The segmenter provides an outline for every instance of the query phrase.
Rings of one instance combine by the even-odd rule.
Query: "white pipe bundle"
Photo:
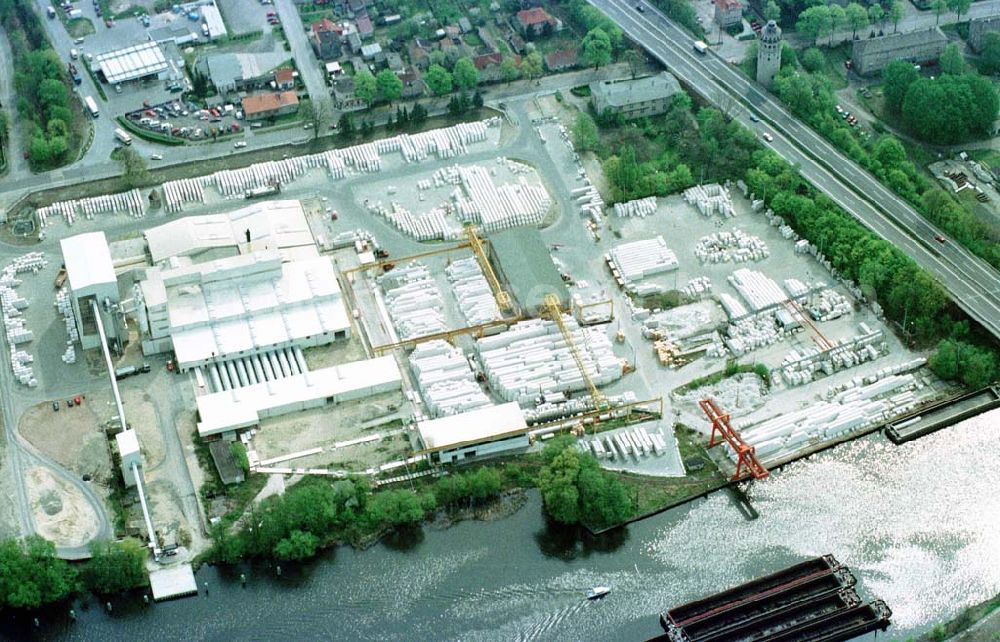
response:
[[[628,287],[634,287],[635,282],[653,275],[677,269],[679,265],[675,253],[667,246],[663,236],[658,236],[654,239],[650,239],[621,244],[616,246],[610,251],[609,256],[611,261],[618,271]]]
[[[558,327],[550,320],[534,319],[515,324],[507,331],[477,340],[476,348],[492,389],[506,401],[515,401],[524,406],[530,405],[539,396],[552,393],[584,390],[587,386],[570,349]],[[602,386],[617,380],[623,375],[622,364],[615,354],[605,328],[598,326],[580,328],[573,317],[564,315],[564,321],[578,350],[587,373],[595,385]]]
[[[138,189],[134,189],[127,192],[86,198],[82,199],[58,202],[46,207],[40,208],[37,212],[43,228],[47,223],[49,215],[61,215],[68,225],[72,225],[76,217],[81,215],[90,220],[94,218],[96,214],[107,213],[126,213],[136,218],[146,215],[146,203]]]
[[[502,319],[502,315],[496,303],[496,299],[475,257],[467,257],[453,262],[444,270],[454,290],[459,303],[460,310],[468,325],[478,325]]]
[[[447,324],[442,312],[443,304],[440,291],[425,265],[415,262],[403,267],[397,267],[393,271],[380,276],[377,280],[385,292],[386,306],[395,327],[402,340],[441,332],[447,329]]]
[[[491,401],[476,381],[468,360],[460,349],[442,340],[435,340],[418,345],[411,354],[409,362],[416,376],[418,388],[430,414],[436,417],[457,414],[492,405]]]
[[[694,248],[695,255],[703,263],[710,263],[731,262],[736,263],[752,261],[759,261],[769,257],[770,253],[766,243],[758,237],[750,235],[738,228],[731,231],[721,231],[701,238]]]
[[[656,198],[651,196],[645,198],[614,204],[614,211],[616,215],[623,218],[628,217],[636,217],[643,218],[655,213],[657,206]]]
[[[531,184],[522,176],[517,183],[507,183],[496,185],[485,168],[477,165],[458,168],[463,191],[456,191],[453,195],[459,218],[465,222],[479,222],[484,231],[490,232],[517,226],[540,225],[552,202],[545,188],[538,184]]]
[[[689,204],[696,206],[700,213],[707,217],[718,214],[726,218],[736,216],[728,189],[718,184],[692,186],[683,192],[683,199]]]
[[[728,280],[749,305],[754,312],[770,306],[782,303],[788,298],[778,285],[771,279],[762,273],[742,267],[732,273]]]
[[[182,179],[163,183],[164,202],[166,211],[172,213],[180,211],[185,204],[194,202],[203,203],[205,199],[202,181],[201,179]]]

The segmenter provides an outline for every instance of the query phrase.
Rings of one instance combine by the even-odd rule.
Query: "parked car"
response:
[[[152,154],[150,157],[151,160],[162,160],[163,156],[160,154]]]
[[[109,18],[105,20],[105,24],[107,28],[111,29],[114,25],[114,24],[113,20]]]
[[[244,141],[236,141],[238,142],[234,143],[234,148],[245,148],[248,144]]]

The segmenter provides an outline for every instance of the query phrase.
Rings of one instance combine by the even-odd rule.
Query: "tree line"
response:
[[[27,151],[31,167],[36,170],[53,168],[71,161],[80,143],[80,136],[76,130],[82,127],[83,114],[78,101],[72,96],[65,66],[51,46],[30,0],[0,0],[0,21],[9,38],[13,56],[12,66],[15,71],[14,83],[18,95],[16,108],[28,140]]]
[[[609,473],[601,469],[597,460],[592,454],[579,450],[574,437],[558,437],[543,449],[542,458],[545,463],[538,476],[538,487],[541,492],[547,514],[557,522],[567,525],[583,524],[598,529],[620,524],[633,515],[635,503],[624,485]]]
[[[92,558],[81,565],[73,565],[57,557],[55,546],[49,541],[37,536],[31,536],[22,540],[10,539],[0,541],[0,608],[32,609],[67,599],[84,590],[106,595],[119,593],[148,584],[148,576],[145,568],[146,548],[140,541],[129,538],[118,541],[100,542],[92,545]]]

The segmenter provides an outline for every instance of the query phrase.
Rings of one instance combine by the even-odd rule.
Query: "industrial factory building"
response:
[[[434,462],[449,463],[487,456],[506,454],[528,448],[527,423],[520,407],[515,401],[499,405],[490,406],[455,415],[417,422],[417,427],[426,452]]]
[[[101,346],[93,304],[97,304],[110,343],[119,348],[124,326],[119,309],[119,289],[107,241],[104,232],[92,232],[69,237],[60,241],[72,306],[81,345],[85,350]]]

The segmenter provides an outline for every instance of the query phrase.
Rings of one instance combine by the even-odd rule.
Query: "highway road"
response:
[[[897,246],[938,279],[961,308],[1000,339],[1000,273],[950,239],[940,244],[934,236],[947,236],[928,222],[911,206],[882,185],[878,180],[846,157],[809,127],[790,114],[771,96],[713,53],[697,54],[693,48],[694,39],[652,6],[643,2],[644,12],[637,11],[635,1],[609,0],[588,0],[607,15],[633,40],[640,44],[670,70],[706,99],[715,103],[732,101],[738,106],[729,113],[751,130],[773,134],[772,148],[790,163],[797,165],[805,178],[879,236]],[[750,119],[751,110],[765,122],[755,123]]]

